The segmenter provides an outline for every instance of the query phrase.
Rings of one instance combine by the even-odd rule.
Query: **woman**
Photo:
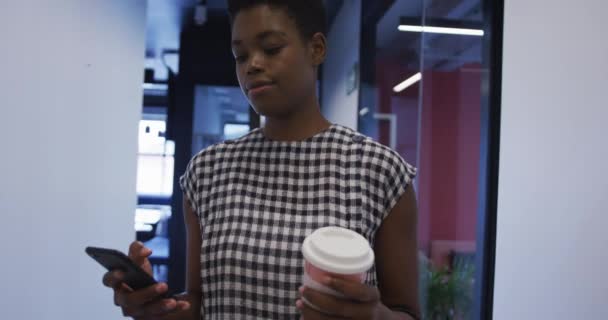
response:
[[[239,139],[214,145],[200,152],[192,159],[180,181],[184,194],[185,219],[188,233],[187,292],[173,300],[158,298],[169,289],[162,284],[134,292],[123,284],[120,272],[109,272],[104,278],[104,284],[115,289],[115,303],[121,306],[124,314],[139,319],[298,319],[417,319],[419,314],[417,294],[416,205],[411,182],[416,172],[393,151],[350,129],[331,123],[322,116],[316,94],[317,73],[326,55],[325,16],[322,1],[282,0],[236,0],[228,2],[232,25],[232,45],[240,86],[255,110],[267,119],[265,126]],[[338,298],[301,286],[303,263],[300,247],[305,237],[317,228],[330,225],[340,226],[359,232],[371,242],[377,259],[375,265],[367,274],[365,283],[350,282],[343,279],[327,279],[326,284],[346,297]],[[130,247],[129,256],[150,273],[149,250],[136,241]],[[312,309],[302,302],[302,297],[320,309]]]

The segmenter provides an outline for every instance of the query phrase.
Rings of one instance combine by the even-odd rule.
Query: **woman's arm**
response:
[[[187,234],[187,275],[186,292],[184,295],[185,299],[190,302],[190,306],[187,317],[183,317],[184,320],[199,320],[201,311],[201,299],[202,293],[201,289],[200,274],[201,270],[200,259],[201,255],[200,251],[201,245],[201,231],[198,217],[195,213],[185,196],[184,197],[183,205],[184,211],[184,218]]]
[[[374,249],[376,256],[376,267],[378,278],[378,286],[384,308],[383,313],[387,315],[392,314],[394,319],[408,319],[413,317],[405,317],[405,313],[388,310],[392,307],[404,308],[417,317],[421,316],[418,295],[418,277],[417,228],[417,207],[415,193],[412,186],[410,185],[386,218],[377,232],[375,242]]]

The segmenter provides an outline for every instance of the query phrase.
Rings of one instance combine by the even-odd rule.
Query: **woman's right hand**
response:
[[[190,308],[190,303],[187,301],[172,299],[163,299],[162,297],[168,290],[167,284],[163,283],[158,283],[149,287],[135,291],[130,288],[123,282],[124,274],[120,271],[112,271],[106,273],[103,278],[103,284],[108,287],[114,289],[114,303],[121,308],[124,316],[128,317],[132,317],[137,320],[168,319],[180,312]],[[149,274],[152,275],[152,268],[148,258],[152,251],[144,246],[141,242],[135,241],[129,246],[129,258]]]

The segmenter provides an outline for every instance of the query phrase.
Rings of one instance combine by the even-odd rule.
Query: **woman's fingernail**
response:
[[[159,293],[163,293],[165,292],[167,288],[166,285],[162,284],[158,284],[156,287],[156,292]]]
[[[175,304],[172,303],[172,302],[168,302],[164,304],[163,309],[167,311],[171,310],[175,308]]]
[[[299,289],[299,291],[302,295],[304,293],[305,289],[304,285],[303,287],[302,285]]]
[[[298,309],[302,309],[303,305],[302,301],[301,300],[297,300],[296,302],[296,306]]]

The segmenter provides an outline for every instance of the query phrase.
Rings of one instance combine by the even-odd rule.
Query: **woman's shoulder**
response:
[[[345,126],[338,125],[336,128],[343,136],[348,138],[352,146],[357,149],[360,156],[359,160],[368,165],[376,171],[380,170],[385,172],[388,174],[406,174],[412,176],[416,174],[416,168],[410,164],[395,150],[379,142],[373,138]]]
[[[237,151],[244,146],[257,141],[260,139],[261,131],[258,127],[240,138],[230,139],[215,143],[197,152],[192,158],[190,162],[194,164],[208,164],[208,163],[220,160],[227,153]]]
[[[367,157],[383,159],[400,162],[404,160],[398,152],[387,146],[379,142],[373,138],[348,127],[340,125],[336,125],[337,131],[341,133],[349,141],[356,147],[360,148],[363,155]]]

